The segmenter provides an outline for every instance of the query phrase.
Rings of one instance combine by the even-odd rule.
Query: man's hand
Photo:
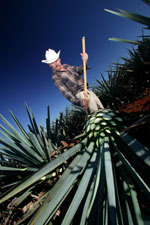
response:
[[[86,52],[84,53],[79,54],[82,56],[82,60],[85,60],[87,63],[88,58],[88,54]]]
[[[89,105],[90,100],[87,98],[83,98],[82,101],[82,106],[86,108],[87,110]]]

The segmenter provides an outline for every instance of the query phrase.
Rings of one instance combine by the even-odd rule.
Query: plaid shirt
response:
[[[76,96],[77,93],[84,90],[84,82],[81,76],[83,73],[83,66],[72,66],[65,64],[61,65],[63,66],[65,70],[63,71],[59,71],[57,70],[53,71],[52,78],[53,81],[56,86],[64,97],[69,100],[72,104],[79,105],[80,105],[80,101]]]

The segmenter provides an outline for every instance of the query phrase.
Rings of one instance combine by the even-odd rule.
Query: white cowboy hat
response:
[[[60,49],[57,54],[54,50],[50,49],[47,49],[49,50],[46,50],[45,56],[46,60],[42,60],[43,63],[45,63],[49,64],[54,62],[58,60],[56,59],[58,59],[60,54]]]

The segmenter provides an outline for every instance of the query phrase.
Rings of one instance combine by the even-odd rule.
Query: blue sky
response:
[[[56,51],[61,50],[61,57],[62,63],[66,63],[72,65],[81,65],[82,61],[80,55],[82,48],[81,40],[84,35],[86,38],[86,50],[89,55],[88,65],[92,68],[87,74],[87,79],[90,86],[95,83],[95,78],[101,79],[100,72],[107,76],[106,71],[112,63],[118,61],[120,56],[127,56],[127,49],[133,47],[130,45],[109,41],[108,37],[115,37],[135,40],[141,35],[142,25],[113,15],[104,11],[104,8],[115,10],[118,8],[150,17],[150,7],[145,4],[140,0],[128,0],[124,1],[120,0],[66,0],[45,0],[41,1],[37,0],[7,0],[1,1],[0,14],[1,31],[0,32],[0,43],[1,47],[0,54],[0,108],[0,113],[12,123],[12,120],[8,110],[12,110],[22,124],[26,128],[29,121],[25,108],[25,100],[31,108],[39,125],[45,125],[47,106],[50,105],[51,119],[53,120],[58,116],[60,112],[64,111],[66,107],[71,105],[59,92],[52,82],[51,77],[51,69],[40,61],[45,58],[45,50],[51,48]]]

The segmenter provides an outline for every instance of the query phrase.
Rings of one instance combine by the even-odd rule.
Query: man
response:
[[[92,113],[101,108],[104,108],[98,97],[91,91],[88,90],[88,98],[84,98],[84,82],[81,76],[83,73],[83,67],[81,66],[72,66],[65,64],[61,64],[61,59],[59,58],[60,54],[59,50],[57,54],[54,50],[51,49],[47,49],[45,56],[46,60],[42,60],[43,63],[49,64],[52,70],[52,79],[54,83],[59,90],[65,98],[69,100],[72,104],[84,107],[89,109],[90,113]],[[81,53],[82,59],[86,61],[86,64],[88,59],[88,54],[86,53]]]

